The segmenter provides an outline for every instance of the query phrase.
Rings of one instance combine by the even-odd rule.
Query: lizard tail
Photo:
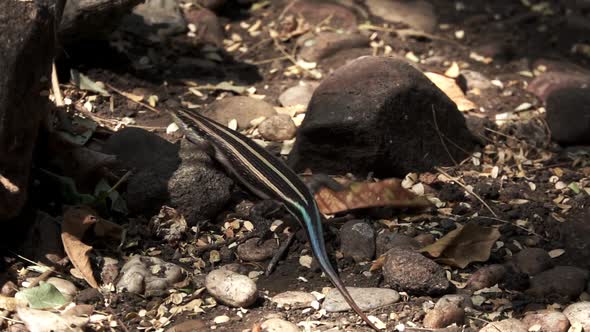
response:
[[[322,269],[334,285],[342,295],[351,308],[356,312],[369,327],[376,331],[380,330],[375,324],[371,322],[365,313],[361,310],[352,297],[344,285],[342,281],[332,266],[327,257],[325,249],[322,252],[321,248],[313,248],[315,255]]]

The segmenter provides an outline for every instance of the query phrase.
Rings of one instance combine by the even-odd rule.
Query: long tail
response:
[[[366,315],[358,306],[342,282],[342,281],[334,269],[327,256],[326,251],[323,245],[319,242],[314,245],[314,243],[310,242],[315,255],[319,262],[320,266],[334,285],[339,291],[350,306],[367,324],[371,328],[376,331],[381,330],[375,326],[369,319]]]

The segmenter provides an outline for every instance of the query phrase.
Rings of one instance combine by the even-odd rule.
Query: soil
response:
[[[578,160],[576,166],[563,148],[544,140],[534,140],[524,134],[529,126],[543,138],[547,137],[540,119],[536,117],[527,123],[521,121],[484,131],[486,148],[482,148],[482,161],[470,160],[445,170],[471,188],[480,200],[452,182],[436,181],[428,186],[445,205],[446,210],[433,209],[425,211],[394,211],[386,209],[354,212],[354,218],[369,218],[378,229],[389,228],[380,219],[396,221],[395,231],[412,236],[423,233],[432,233],[439,237],[455,228],[455,224],[472,220],[482,225],[499,226],[503,247],[494,249],[488,262],[472,264],[464,269],[448,269],[453,282],[464,283],[470,274],[485,265],[505,262],[507,256],[520,250],[518,246],[534,246],[548,250],[569,248],[577,239],[589,234],[583,224],[589,220],[590,197],[589,193],[557,190],[551,178],[556,175],[566,184],[589,179],[588,159]],[[160,44],[151,44],[139,37],[118,32],[110,42],[85,42],[83,47],[69,47],[58,63],[61,80],[65,82],[71,67],[94,79],[126,92],[139,91],[158,96],[158,107],[173,107],[183,104],[202,109],[216,99],[232,93],[210,90],[203,99],[187,92],[186,80],[204,84],[232,81],[237,85],[256,88],[256,93],[266,95],[265,100],[276,106],[281,92],[299,82],[305,75],[286,77],[283,73],[292,64],[272,42],[266,30],[255,38],[239,25],[245,22],[252,26],[259,19],[263,27],[275,24],[285,4],[273,1],[270,5],[254,12],[247,11],[247,6],[226,11],[221,16],[227,35],[238,34],[249,51],[242,53],[219,52],[222,61],[207,62],[206,66],[183,66],[187,59],[206,61],[207,48],[194,42],[193,38],[183,35],[174,37]],[[444,72],[453,60],[492,79],[502,80],[510,91],[483,102],[490,107],[473,115],[494,120],[496,114],[512,111],[525,101],[537,106],[541,103],[524,88],[531,79],[518,73],[533,70],[535,61],[542,59],[574,63],[588,68],[590,58],[570,52],[574,37],[564,29],[564,5],[559,1],[549,1],[556,14],[550,15],[532,12],[520,3],[510,0],[464,2],[465,10],[457,10],[457,1],[438,0],[434,4],[439,21],[446,26],[434,32],[435,38],[401,38],[392,33],[377,30],[377,38],[392,46],[394,54],[403,57],[409,52],[443,60],[417,64],[424,71]],[[316,269],[308,269],[299,264],[300,252],[308,247],[303,237],[299,236],[270,277],[260,276],[257,282],[258,289],[267,296],[290,290],[318,291],[332,284]],[[170,140],[179,139],[166,134],[166,127],[173,121],[166,115],[148,110],[115,93],[113,99],[98,97],[94,103],[94,116],[105,120],[106,128],[98,130],[97,143],[107,137],[114,128],[111,121],[131,116],[137,125]],[[129,330],[136,330],[150,321],[137,314],[143,309],[149,312],[165,301],[166,296],[147,299],[139,296],[112,293],[108,309],[100,296],[94,303],[97,311],[108,312]],[[248,309],[241,319],[237,319],[236,310],[222,305],[212,306],[197,316],[184,314],[173,317],[174,323],[196,318],[211,326],[215,317],[226,314],[233,320],[217,328],[226,331],[240,331],[251,328],[277,310],[267,299]],[[498,301],[505,298],[511,305],[499,315],[510,313],[517,317],[532,307],[543,307],[557,302],[566,306],[562,299],[530,297],[524,293],[528,280],[513,273],[500,287],[511,291],[496,293]],[[400,323],[414,322],[419,326],[424,316],[423,303],[435,299],[410,295],[398,304],[371,311],[371,315],[396,313]],[[341,270],[340,275],[347,286],[380,286],[383,282],[380,271],[368,277],[360,273],[368,269],[345,258],[333,259]],[[570,265],[589,268],[587,253],[569,249],[565,255],[553,259],[556,265]],[[318,63],[320,69],[338,66],[359,55],[352,51],[339,53]],[[168,245],[161,241],[150,239],[123,253],[147,253]],[[160,250],[158,257],[193,270],[192,262],[178,262],[178,251],[183,252],[182,245],[174,250]],[[331,224],[326,240],[329,252],[334,253],[338,249],[337,224]],[[298,309],[284,312],[288,321],[295,322],[316,319]],[[328,315],[321,320],[332,322],[345,318],[352,323],[360,321],[355,314],[347,312]],[[493,53],[494,63],[486,64],[470,59],[470,52]],[[512,158],[498,165],[498,152],[508,151],[524,154],[520,160]],[[235,261],[234,255],[229,255],[219,263],[208,264],[209,253],[201,257],[208,263],[201,271],[206,273],[220,264]],[[467,329],[476,330],[485,325],[485,319],[474,317],[466,320]],[[65,88],[68,99],[77,100],[84,95],[74,89]],[[501,306],[493,302],[482,306],[484,312],[493,313]],[[50,197],[41,197],[36,204],[41,208],[53,205]],[[17,271],[27,264],[13,260],[8,264],[10,270]],[[489,167],[500,165],[500,176],[489,176]],[[245,265],[252,270],[264,270],[265,262]],[[290,52],[295,49],[295,39],[281,44]],[[100,254],[123,257],[105,246]],[[154,66],[141,68],[140,64],[147,55]],[[388,23],[377,17],[369,17],[372,25]],[[219,225],[208,225],[206,230],[219,233]],[[465,36],[462,40],[455,37],[456,30],[463,30]],[[136,215],[117,220],[125,224]],[[76,281],[81,290],[87,288],[84,282]],[[527,221],[526,227],[517,226],[517,221]],[[354,331],[369,331],[359,325]],[[117,51],[116,45],[127,45]],[[258,199],[246,193],[253,202]],[[388,331],[396,325],[389,322]],[[495,212],[495,217],[482,200]],[[363,1],[356,1],[363,8]]]

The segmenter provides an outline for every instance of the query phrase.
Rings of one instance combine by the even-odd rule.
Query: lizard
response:
[[[207,149],[219,163],[242,184],[253,193],[263,199],[273,199],[282,203],[290,214],[297,219],[305,231],[313,253],[323,271],[338,290],[352,309],[357,313],[368,326],[377,331],[377,327],[358,306],[350,294],[328,258],[324,240],[320,212],[313,195],[308,188],[302,181],[284,162],[244,135],[195,112],[189,112],[182,110],[169,110],[170,115],[189,141]]]

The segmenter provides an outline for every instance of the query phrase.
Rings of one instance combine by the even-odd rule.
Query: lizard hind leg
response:
[[[264,200],[257,203],[250,209],[249,218],[254,224],[255,228],[254,229],[255,234],[254,237],[259,237],[258,244],[260,246],[263,242],[271,237],[273,233],[270,229],[270,227],[274,219],[278,218],[283,209],[283,205],[277,201],[271,200]]]
[[[315,173],[310,176],[306,177],[306,184],[311,193],[315,194],[321,189],[325,187],[334,191],[341,191],[345,189],[345,186],[344,186],[326,174],[320,173]]]

